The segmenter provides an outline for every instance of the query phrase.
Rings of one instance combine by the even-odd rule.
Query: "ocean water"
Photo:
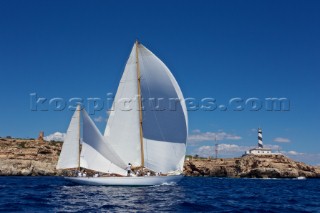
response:
[[[239,179],[186,177],[179,183],[175,185],[167,185],[144,187],[115,187],[93,186],[84,186],[71,183],[60,177],[0,177],[0,212],[119,212],[158,212],[162,211],[183,212],[302,212],[320,212],[320,179],[293,180],[289,179]]]

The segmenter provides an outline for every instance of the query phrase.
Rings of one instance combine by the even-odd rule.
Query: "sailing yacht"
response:
[[[103,136],[85,110],[78,106],[72,117],[57,165],[57,169],[83,168],[109,174],[116,174],[116,177],[66,177],[67,179],[81,184],[100,185],[157,185],[166,183],[177,182],[182,178],[183,167],[186,149],[186,143],[188,132],[188,116],[182,93],[178,84],[171,72],[163,62],[142,44],[136,41],[133,47],[121,78],[104,134]],[[145,169],[164,175],[157,176],[141,176],[127,177],[126,168],[129,162],[134,168]],[[81,113],[83,121],[82,129],[83,139],[80,146],[81,134],[80,121]]]

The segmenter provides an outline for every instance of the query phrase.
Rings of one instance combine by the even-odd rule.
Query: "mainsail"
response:
[[[76,110],[73,115],[66,134],[58,162],[57,166],[55,167],[58,169],[63,169],[78,168],[79,166],[79,153],[80,131],[80,106],[77,106]]]
[[[141,158],[144,159],[144,166],[155,171],[166,173],[170,171],[182,170],[186,147],[186,141],[188,132],[187,112],[182,93],[175,79],[166,65],[149,50],[141,44],[135,43],[128,60],[116,94],[113,106],[113,110],[110,115],[105,132],[105,136],[107,140],[122,159],[135,165],[142,165]],[[137,98],[140,94],[143,106],[142,120],[143,146],[140,143],[139,99]],[[141,74],[140,85],[138,81],[139,76],[137,72]],[[129,104],[127,109],[125,104]],[[143,152],[140,149],[143,147]]]
[[[112,110],[109,117],[104,136],[106,136],[107,141],[111,144],[114,149],[119,155],[126,163],[130,163],[135,166],[141,165],[141,158],[139,126],[139,120],[138,101],[137,97],[138,93],[138,85],[136,67],[136,56],[135,45],[131,52],[130,56],[128,60],[117,91],[113,105]]]

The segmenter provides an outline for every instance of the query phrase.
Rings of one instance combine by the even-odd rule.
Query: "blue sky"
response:
[[[280,146],[282,151],[299,160],[314,164],[320,164],[319,125],[320,118],[319,81],[320,59],[320,1],[159,1],[155,3],[148,1],[6,1],[0,1],[0,72],[1,76],[0,93],[0,136],[36,137],[39,131],[43,129],[47,135],[57,131],[65,133],[72,111],[30,111],[30,93],[36,93],[41,97],[51,98],[60,97],[67,99],[74,97],[106,97],[106,93],[116,91],[126,61],[133,43],[137,38],[167,64],[178,81],[185,97],[201,98],[212,97],[220,104],[227,104],[229,99],[239,97],[244,99],[255,97],[261,100],[270,97],[284,97],[290,100],[290,110],[278,112],[262,110],[256,111],[199,111],[189,112],[189,128],[193,139],[188,148],[188,153],[206,154],[203,150],[211,152],[212,135],[219,132],[221,139],[218,143],[239,146],[230,152],[226,151],[224,156],[239,155],[243,148],[256,145],[256,130],[259,126],[263,128],[264,143],[273,147]],[[95,114],[98,127],[103,131],[107,114],[102,111]],[[290,142],[274,142],[276,138],[286,139]]]

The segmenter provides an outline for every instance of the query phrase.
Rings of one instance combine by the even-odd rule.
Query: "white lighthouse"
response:
[[[272,152],[270,148],[265,148],[263,147],[262,130],[261,128],[258,128],[258,147],[251,149],[247,151],[246,152],[245,154],[261,155],[266,154],[272,154]]]
[[[263,148],[262,135],[262,129],[260,128],[258,128],[258,148]]]

